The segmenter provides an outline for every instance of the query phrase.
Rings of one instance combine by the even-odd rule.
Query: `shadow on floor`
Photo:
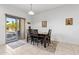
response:
[[[44,50],[51,53],[55,54],[56,48],[59,42],[57,41],[52,41],[50,45],[45,48],[44,48],[42,44],[42,47],[40,43],[38,46],[34,45],[36,47],[42,50]]]

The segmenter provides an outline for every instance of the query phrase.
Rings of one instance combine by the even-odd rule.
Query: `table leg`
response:
[[[44,40],[44,48],[46,48],[46,40]]]

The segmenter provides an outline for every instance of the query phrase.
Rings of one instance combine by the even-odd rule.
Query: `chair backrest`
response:
[[[53,30],[49,29],[48,34],[49,37],[51,37],[51,31]]]
[[[34,29],[33,32],[34,35],[38,35],[38,30],[36,29]]]
[[[29,29],[28,30],[27,34],[31,34],[31,31],[33,30]]]
[[[32,30],[30,26],[28,30],[28,32],[27,34],[29,34],[27,35],[31,37],[33,34],[33,28]]]
[[[35,37],[39,36],[38,35],[38,30],[36,29],[32,29],[32,33],[31,31],[30,36]]]

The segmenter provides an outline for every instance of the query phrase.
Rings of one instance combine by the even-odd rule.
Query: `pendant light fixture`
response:
[[[27,13],[30,15],[34,15],[36,13],[34,13],[32,8],[32,4],[30,4],[30,11]]]

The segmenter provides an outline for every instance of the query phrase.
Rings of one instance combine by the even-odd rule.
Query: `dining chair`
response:
[[[34,43],[38,44],[37,45],[37,47],[40,42],[42,44],[43,41],[42,40],[38,34],[38,29],[34,29],[33,39]],[[44,38],[43,36],[42,38]]]
[[[51,43],[51,34],[52,30],[50,29],[49,28],[48,37],[49,43]]]
[[[33,46],[34,44],[35,43],[36,43],[38,39],[38,30],[37,29],[33,29],[32,31],[31,38],[32,36],[31,43],[33,42]]]
[[[27,44],[29,41],[30,40],[32,39],[31,35],[32,33],[32,29],[28,29],[27,34]]]
[[[29,28],[27,32],[27,42],[30,42],[28,41],[33,39],[32,36],[32,32],[33,28],[32,30],[30,25]]]
[[[48,47],[51,42],[51,29],[49,29],[48,33],[45,37],[44,42],[44,46],[45,48],[47,43],[48,45]]]

